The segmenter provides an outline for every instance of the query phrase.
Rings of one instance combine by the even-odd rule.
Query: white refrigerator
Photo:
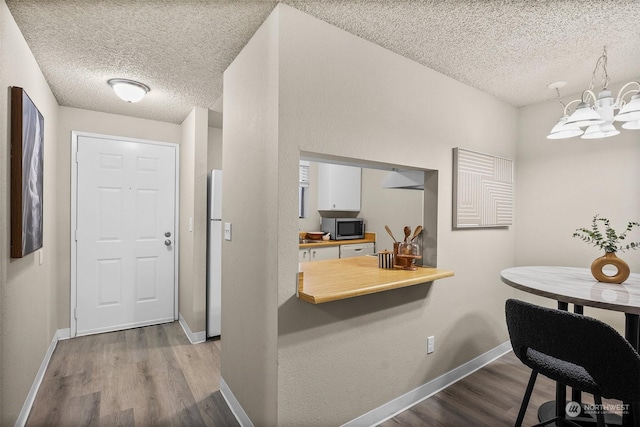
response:
[[[208,237],[207,254],[208,258],[207,275],[207,337],[221,336],[221,260],[222,238],[221,204],[222,200],[222,170],[212,170],[208,176]]]

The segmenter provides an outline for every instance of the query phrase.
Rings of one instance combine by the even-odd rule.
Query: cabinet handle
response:
[[[312,252],[313,258],[317,257],[316,256],[316,252],[314,249]]]

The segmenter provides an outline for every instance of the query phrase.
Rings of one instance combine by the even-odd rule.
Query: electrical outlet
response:
[[[434,336],[429,336],[427,339],[427,354],[433,353],[434,351]]]

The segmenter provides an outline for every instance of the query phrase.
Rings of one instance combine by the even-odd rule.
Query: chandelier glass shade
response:
[[[565,105],[560,99],[559,87],[564,86],[564,82],[552,83],[549,87],[555,89],[560,103],[564,108],[564,114],[548,135],[547,139],[562,139],[580,136],[584,139],[597,139],[610,137],[620,134],[613,122],[622,122],[622,128],[629,130],[640,130],[640,82],[632,81],[623,86],[615,99],[607,88],[609,77],[606,71],[607,55],[605,46],[604,52],[598,60],[593,73],[590,87],[582,93],[581,99],[574,100]],[[596,97],[593,89],[596,73],[601,67],[603,76],[601,90]],[[575,110],[571,111],[569,107],[576,102]],[[628,102],[624,100],[632,93]]]
[[[623,123],[621,127],[628,130],[639,130],[640,128],[640,120],[635,120],[637,121],[630,121]]]
[[[564,115],[552,129],[550,133],[547,137],[549,139],[564,139],[573,137],[578,136],[583,134],[583,132],[580,128],[573,125],[567,125],[568,115]]]
[[[615,118],[616,121],[620,121],[624,122],[631,121],[636,121],[640,120],[640,93],[633,96],[632,97],[630,102],[623,107]]]
[[[581,102],[576,108],[576,110],[569,117],[567,121],[567,125],[572,125],[576,127],[581,127],[602,124],[600,123],[604,123],[604,120],[596,110],[592,109],[591,105],[585,102]]]

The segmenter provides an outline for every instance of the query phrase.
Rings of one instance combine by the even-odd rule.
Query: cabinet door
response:
[[[318,166],[318,210],[356,211],[360,211],[361,183],[361,168],[357,167],[320,163]]]
[[[340,254],[338,246],[333,246],[329,247],[310,248],[309,250],[311,254],[311,260],[314,261],[332,259],[339,259]]]

